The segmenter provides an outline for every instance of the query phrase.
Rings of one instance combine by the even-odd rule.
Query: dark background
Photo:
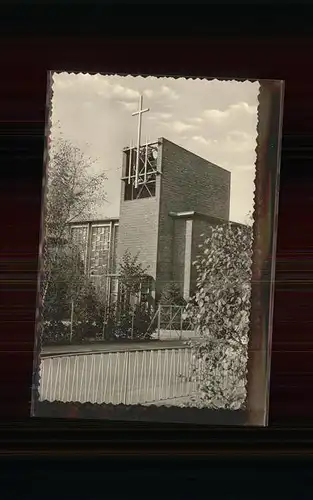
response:
[[[300,448],[312,442],[311,438],[300,433],[300,428],[311,423],[313,418],[313,343],[311,337],[313,322],[313,291],[312,284],[313,262],[313,90],[312,83],[313,61],[313,15],[306,5],[291,6],[287,2],[283,9],[277,5],[182,5],[178,8],[171,4],[129,5],[109,6],[105,9],[90,4],[86,7],[72,4],[64,7],[31,5],[12,2],[10,6],[2,6],[0,18],[0,198],[0,416],[4,419],[0,426],[1,450],[10,449],[12,454],[41,449],[70,449],[85,450],[95,448],[98,442],[111,453],[126,443],[126,431],[129,435],[128,449],[136,448],[140,450],[139,441],[150,443],[152,427],[130,425],[126,428],[107,424],[93,425],[93,437],[86,427],[78,433],[69,423],[27,421],[30,410],[36,295],[44,138],[47,70],[92,71],[151,74],[282,79],[286,82],[281,176],[271,384],[270,429],[259,430],[260,434],[241,429],[207,434],[185,428],[179,431],[163,427],[154,430],[154,445],[167,442],[164,449],[181,453],[184,447],[198,453],[206,447],[221,448],[231,441],[234,449],[245,446],[251,452],[253,444],[261,450],[263,442],[269,448],[287,439],[287,434],[273,434],[281,427],[293,427]],[[25,465],[19,468],[29,477]],[[115,444],[110,443],[108,436],[114,436]]]

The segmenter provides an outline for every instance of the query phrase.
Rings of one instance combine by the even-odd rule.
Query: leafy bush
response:
[[[161,294],[160,300],[160,304],[165,305],[173,305],[182,306],[186,305],[186,302],[182,296],[181,293],[179,286],[174,282],[168,282],[164,287]]]
[[[162,291],[159,303],[161,307],[161,319],[160,317],[161,328],[175,330],[181,330],[188,329],[191,323],[182,316],[187,303],[182,296],[179,286],[175,282],[170,282],[165,285]]]
[[[153,316],[143,308],[139,306],[136,306],[133,311],[131,309],[125,310],[119,313],[112,309],[109,316],[108,316],[106,328],[106,335],[108,339],[117,340],[150,340],[153,331],[152,327],[148,332]]]
[[[104,181],[106,177],[104,173],[96,174],[90,172],[95,160],[88,157],[63,136],[60,129],[51,143],[49,153],[49,164],[47,174],[47,194],[45,202],[45,239],[43,247],[43,279],[40,285],[41,297],[43,329],[42,342],[69,342],[70,334],[62,321],[71,319],[71,303],[74,303],[75,311],[84,304],[87,295],[91,293],[85,274],[84,258],[80,246],[75,243],[70,236],[70,223],[76,220],[89,220],[96,204],[104,195]],[[86,322],[86,331],[90,331],[91,320],[83,317],[86,312],[83,307],[81,313],[75,322]],[[77,327],[77,336],[82,336]]]
[[[144,267],[139,261],[139,253],[134,256],[127,250],[124,254],[119,265],[119,280],[120,284],[124,289],[128,295],[136,295],[140,290],[142,284],[147,277],[147,273],[148,267]]]
[[[194,324],[202,340],[192,347],[195,360],[194,367],[200,390],[202,403],[213,408],[238,409],[244,404],[246,395],[245,387],[246,381],[247,350],[249,327],[251,284],[252,231],[250,226],[243,226],[229,223],[213,227],[210,236],[205,239],[199,256],[194,264],[197,270],[197,290],[187,307],[188,316]]]
[[[42,329],[42,345],[63,344],[70,344],[70,325],[67,324],[61,321],[52,321],[50,322],[44,322]]]

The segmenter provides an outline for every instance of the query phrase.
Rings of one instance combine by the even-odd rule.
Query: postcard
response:
[[[42,228],[34,366],[32,415],[69,417],[240,425],[267,425],[278,203],[283,93],[283,81],[114,75],[51,72],[49,76],[46,149],[42,210]]]

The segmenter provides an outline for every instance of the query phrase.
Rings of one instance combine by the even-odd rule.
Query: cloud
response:
[[[228,135],[229,137],[234,140],[251,140],[251,135],[245,132],[237,130],[233,130],[228,133]]]
[[[230,151],[239,152],[239,153],[248,152],[253,152],[256,147],[256,137],[250,134],[241,131],[233,130],[228,133],[226,137],[225,145],[224,147]]]
[[[145,89],[143,93],[144,95],[150,99],[155,98],[166,98],[170,100],[175,100],[179,99],[179,94],[168,86],[163,84],[159,90]]]
[[[230,105],[226,110],[210,109],[204,110],[203,115],[206,119],[219,123],[227,120],[231,118],[235,118],[236,116],[249,115],[255,115],[257,111],[257,107],[249,104],[245,102],[240,102]]]
[[[176,121],[169,122],[164,125],[166,125],[172,130],[177,133],[180,134],[189,130],[192,130],[197,127],[193,126],[195,125],[188,124],[184,122],[179,120],[174,120]]]
[[[219,139],[206,138],[201,135],[196,135],[192,136],[192,140],[197,143],[204,146],[209,146],[215,150],[219,150],[229,154],[253,152],[256,146],[256,142],[255,137],[244,132],[234,130]]]
[[[200,117],[192,117],[194,118],[189,118],[188,121],[192,123],[197,124],[203,123],[204,119]]]
[[[53,78],[53,85],[54,89],[66,90],[72,87],[74,82],[67,78],[60,78],[59,75],[54,75]]]
[[[171,119],[173,115],[171,113],[155,112],[147,117],[151,120],[154,120],[159,119],[163,120],[167,120]]]
[[[221,111],[217,109],[211,109],[203,111],[203,114],[206,119],[208,119],[216,121],[220,121],[228,117],[229,115],[229,110],[223,111]]]
[[[138,100],[139,92],[114,81],[112,77],[101,75],[58,73],[54,73],[53,76],[53,87],[57,90],[79,94],[84,93],[85,97],[88,94],[97,96],[103,98],[116,98],[120,100],[129,101]]]
[[[131,100],[138,99],[139,95],[139,92],[121,85],[119,84],[113,84],[112,86],[111,84],[112,93],[113,95],[118,97],[121,99]]]
[[[126,111],[132,112],[136,110],[138,106],[137,102],[136,102],[118,101],[118,103],[122,105]]]
[[[206,139],[202,136],[196,135],[198,136],[194,136],[193,135],[192,140],[200,144],[206,145],[206,146],[211,144],[211,141]]]
[[[144,90],[143,94],[149,98],[152,98],[154,95],[155,94],[153,90],[149,89],[145,89],[147,90]]]
[[[231,105],[229,108],[231,111],[235,111],[240,110],[238,111],[243,111],[249,114],[255,114],[257,111],[257,106],[253,106],[248,104],[245,102],[239,102],[239,103]]]
[[[169,87],[165,85],[163,85],[160,90],[159,95],[166,97],[171,100],[175,100],[179,99],[179,94]]]

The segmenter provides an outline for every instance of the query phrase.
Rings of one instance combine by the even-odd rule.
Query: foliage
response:
[[[91,332],[94,326],[93,316],[101,315],[101,303],[97,298],[91,284],[86,278],[80,250],[70,237],[69,224],[80,218],[89,218],[95,204],[103,195],[102,188],[105,174],[94,174],[90,170],[95,162],[69,141],[60,136],[53,141],[49,152],[50,156],[47,174],[47,188],[45,200],[45,240],[43,246],[43,278],[41,284],[41,299],[44,325],[43,336],[43,343],[60,337],[69,338],[68,330],[64,326],[63,319],[70,321],[72,311],[71,305],[74,304],[74,315],[73,336],[82,339],[87,332]]]
[[[114,340],[150,340],[153,331],[149,329],[153,317],[152,314],[143,307],[139,305],[136,305],[131,308],[128,308],[118,313],[113,308],[110,312],[107,323],[107,336]]]
[[[182,316],[186,302],[182,296],[179,286],[174,282],[168,282],[164,287],[161,294],[159,303],[161,307],[161,313],[160,324],[161,328],[167,329],[174,330],[188,329],[189,325],[189,321],[183,320]]]
[[[134,340],[143,339],[148,339],[150,334],[147,331],[151,323],[152,317],[150,312],[146,310],[145,305],[139,303],[139,293],[143,284],[149,278],[147,274],[148,267],[144,267],[139,260],[139,254],[133,255],[127,250],[124,254],[119,265],[119,280],[123,293],[121,300],[117,308],[111,312],[110,323],[110,329],[115,339],[130,339]]]
[[[53,320],[43,323],[42,342],[43,345],[60,344],[70,344],[70,338],[71,334],[70,327],[69,323],[59,320]]]
[[[128,249],[124,254],[119,265],[119,279],[120,283],[124,288],[129,295],[135,295],[139,293],[141,285],[146,278],[147,274],[148,267],[144,268],[142,264],[139,261],[139,254],[132,256]]]
[[[85,283],[85,277],[83,265],[77,252],[70,244],[64,245],[59,248],[49,248],[49,253],[53,262],[53,266],[48,270],[51,274],[51,281],[46,291],[45,300],[43,307],[43,314],[44,320],[51,321],[58,321],[64,319],[69,319],[71,314],[70,309],[71,300],[77,300]]]
[[[104,308],[103,303],[98,296],[92,284],[86,277],[83,264],[76,249],[70,245],[67,245],[58,250],[58,257],[54,259],[53,279],[47,291],[46,298],[43,310],[43,319],[46,324],[43,330],[43,342],[46,343],[58,338],[61,342],[63,338],[70,342],[72,333],[72,340],[78,342],[82,341],[88,338],[96,337],[102,329],[104,314]],[[70,326],[64,327],[65,320],[69,325],[73,319],[72,332],[70,330]]]
[[[186,305],[186,302],[182,296],[181,293],[179,286],[174,282],[168,282],[164,287],[161,294],[160,300],[160,304],[165,305],[178,305],[182,306]]]
[[[76,300],[73,300],[73,332],[75,340],[79,342],[81,341],[99,338],[102,338],[103,328],[103,324],[105,317],[105,304],[102,302],[93,285],[87,278],[76,297]]]
[[[58,252],[69,238],[69,224],[79,219],[88,219],[97,201],[104,196],[102,189],[105,173],[95,174],[90,171],[94,163],[92,159],[88,157],[78,148],[69,141],[60,136],[54,140],[51,146],[49,163],[47,171],[47,187],[45,201],[45,241],[43,247],[44,279],[41,285],[41,297],[43,304],[49,287],[56,280],[55,275],[58,270]],[[53,248],[48,243],[53,239]]]
[[[252,227],[229,223],[212,227],[210,236],[205,239],[195,264],[197,271],[197,290],[187,307],[187,312],[201,338],[199,342],[192,347],[195,359],[195,372],[198,378],[201,402],[207,406],[218,408],[236,409],[242,406],[245,400],[245,389],[251,289]]]

